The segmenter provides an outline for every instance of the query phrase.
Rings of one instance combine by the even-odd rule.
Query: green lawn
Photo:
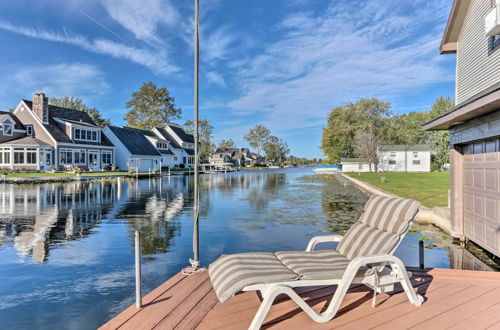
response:
[[[352,177],[366,182],[372,185],[380,188],[386,191],[405,198],[409,198],[417,200],[421,202],[421,204],[429,207],[444,206],[448,206],[448,191],[450,187],[450,172],[444,172],[416,173],[360,173],[360,176],[356,173],[345,173]],[[383,183],[381,177],[386,177]]]
[[[74,173],[63,172],[59,173],[53,173],[50,172],[46,173],[9,173],[8,176],[13,178],[18,177],[67,177],[76,176],[76,174]],[[118,172],[90,172],[82,173],[82,176],[102,176],[121,175],[125,175],[128,173],[126,172],[120,172],[116,171]]]

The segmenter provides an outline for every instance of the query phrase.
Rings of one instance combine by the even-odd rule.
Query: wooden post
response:
[[[463,193],[463,156],[458,147],[450,148],[450,168],[451,174],[450,183],[451,187],[450,198],[451,227],[452,236],[456,236],[463,240],[464,238],[464,234]]]

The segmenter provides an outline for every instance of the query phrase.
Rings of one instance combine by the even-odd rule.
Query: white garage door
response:
[[[149,170],[153,170],[153,160],[151,159],[142,159],[140,160],[139,171],[142,172],[148,172]]]
[[[464,149],[464,228],[465,236],[496,255],[500,256],[500,158],[500,152],[498,152],[497,141],[489,141],[477,143]]]

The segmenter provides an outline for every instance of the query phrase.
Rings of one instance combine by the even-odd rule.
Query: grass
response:
[[[450,172],[444,172],[416,173],[393,173],[389,172],[379,173],[354,173],[345,173],[354,178],[358,179],[389,192],[402,197],[418,200],[423,205],[429,207],[435,207],[440,206],[445,208],[448,204],[448,191],[450,188]],[[386,177],[383,182],[381,177]]]
[[[67,172],[55,173],[48,172],[46,173],[36,173],[32,172],[34,173],[9,173],[8,176],[9,178],[24,177],[69,177],[76,176],[76,174]],[[104,176],[121,175],[125,175],[128,173],[126,172],[120,172],[116,171],[118,172],[90,172],[82,173],[82,176]]]

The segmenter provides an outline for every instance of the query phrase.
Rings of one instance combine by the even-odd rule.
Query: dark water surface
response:
[[[99,326],[134,302],[134,231],[139,230],[142,236],[143,272],[143,286],[145,294],[189,264],[187,259],[192,257],[192,178],[180,176],[158,179],[63,183],[28,185],[0,185],[0,329],[91,329]],[[344,233],[359,216],[368,196],[343,178],[334,176],[314,176],[310,168],[278,170],[244,171],[236,173],[201,176],[200,252],[202,265],[206,266],[221,254],[252,251],[303,250],[312,236],[330,233]],[[426,244],[434,242],[439,246],[426,250],[426,267],[478,268],[478,262],[465,251],[451,244],[449,237],[432,228],[420,227],[419,232],[409,233],[396,253],[407,265],[418,266],[418,239],[424,237]]]

